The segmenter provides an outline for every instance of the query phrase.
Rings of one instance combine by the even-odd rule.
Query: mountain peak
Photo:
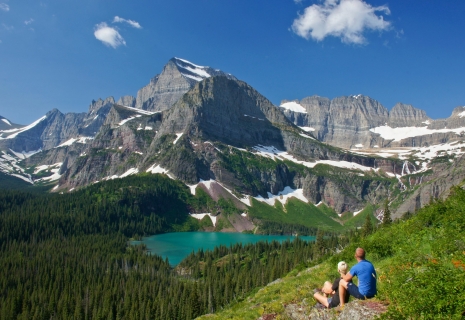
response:
[[[208,71],[209,67],[201,66],[192,63],[184,59],[183,59],[175,57],[170,60],[170,61],[174,63],[183,76],[196,81],[201,81],[212,76]]]
[[[214,76],[226,76],[227,78],[237,80],[231,74],[225,73],[218,69],[214,69],[210,67],[197,65],[187,60],[178,57],[174,57],[168,61],[174,63],[179,71],[183,77],[199,82],[207,78]]]
[[[150,111],[161,111],[169,109],[176,102],[187,92],[194,87],[197,83],[214,76],[224,76],[230,79],[237,79],[231,75],[207,66],[201,66],[181,58],[174,57],[168,61],[160,74],[151,79],[150,83],[139,90],[134,107]]]

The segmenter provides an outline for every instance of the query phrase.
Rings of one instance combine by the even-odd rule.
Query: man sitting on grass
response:
[[[339,291],[341,307],[344,307],[344,299],[346,292],[355,298],[363,300],[372,298],[377,294],[376,283],[376,272],[373,264],[365,259],[365,250],[361,248],[357,248],[355,252],[355,258],[357,259],[358,263],[352,267],[350,271],[344,276],[339,283]],[[358,287],[351,281],[354,276],[358,276]]]

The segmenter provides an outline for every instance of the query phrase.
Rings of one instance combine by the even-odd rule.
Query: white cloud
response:
[[[34,22],[34,19],[31,18],[31,19],[24,21],[24,24],[27,25],[32,24],[30,23]]]
[[[7,11],[11,10],[10,9],[9,5],[5,3],[0,3],[0,10]]]
[[[116,48],[121,45],[126,45],[126,42],[116,29],[108,26],[105,22],[96,25],[95,28],[94,35],[98,40],[102,41],[105,45],[110,46],[114,48]]]
[[[14,29],[14,27],[13,26],[9,26],[3,23],[2,22],[2,26],[3,26],[5,30],[10,31]]]
[[[296,34],[306,39],[311,38],[315,40],[320,41],[329,36],[340,37],[343,42],[347,43],[364,44],[366,41],[362,33],[367,30],[376,30],[381,31],[390,29],[390,22],[384,20],[383,16],[375,13],[380,12],[389,15],[391,10],[386,6],[373,7],[362,0],[326,0],[320,5],[314,4],[306,8],[303,13],[293,21],[292,29]]]
[[[143,28],[141,26],[138,22],[132,20],[126,19],[116,16],[115,15],[113,22],[114,23],[123,23],[123,22],[127,23],[133,27],[139,29]]]

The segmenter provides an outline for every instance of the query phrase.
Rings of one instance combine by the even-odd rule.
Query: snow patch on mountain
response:
[[[301,164],[307,167],[312,168],[319,164],[325,164],[336,167],[354,170],[369,171],[377,171],[377,169],[372,168],[368,167],[355,163],[346,161],[324,160],[318,160],[314,162],[302,161],[296,159],[295,157],[284,151],[279,150],[273,146],[263,146],[259,145],[252,148],[257,151],[256,155],[259,155],[273,159],[278,159],[282,160],[286,159],[296,163]]]
[[[202,220],[205,216],[209,216],[210,220],[211,219],[213,226],[216,226],[217,217],[212,215],[211,213],[201,213],[197,214],[190,214],[190,216],[198,220]]]
[[[61,167],[63,163],[61,162],[50,165],[45,165],[37,166],[34,170],[34,174],[38,174],[40,172],[45,170],[56,169]]]
[[[461,132],[465,132],[465,127],[450,129],[445,128],[443,129],[430,129],[426,126],[422,127],[403,127],[393,128],[389,126],[380,126],[368,130],[379,135],[383,138],[387,140],[400,141],[404,139],[419,136],[425,135],[429,135],[435,133],[442,133],[453,132],[459,135]]]
[[[310,136],[305,134],[299,133],[299,135],[306,138],[315,140],[316,139]]]
[[[168,171],[168,170],[163,168],[159,165],[154,164],[149,168],[145,171],[148,172],[149,172],[153,174],[158,173],[165,173],[165,175]]]
[[[175,58],[175,62],[178,68],[180,68],[181,74],[185,77],[187,77],[196,81],[201,81],[204,79],[211,77],[211,76],[205,69],[209,68],[208,67],[196,65],[186,60],[179,58]],[[181,71],[186,71],[184,72]]]
[[[5,123],[10,126],[12,126],[12,125],[7,119],[3,118],[1,120]]]
[[[8,139],[12,139],[16,137],[17,135],[21,133],[29,130],[36,126],[38,124],[45,119],[46,119],[46,116],[44,116],[39,119],[35,121],[29,125],[18,129],[2,130],[0,130],[0,140]],[[11,133],[9,136],[8,133]]]
[[[232,190],[228,188],[223,184],[217,181],[212,179],[208,180],[204,180],[200,179],[198,184],[192,185],[187,185],[190,189],[192,195],[195,195],[195,191],[196,189],[199,185],[203,185],[209,190],[211,190],[211,185],[214,183],[219,185],[225,190],[230,193],[233,197],[237,199],[243,203],[248,206],[251,206],[250,200],[248,195],[244,195],[241,197],[239,197],[235,194],[234,194]]]
[[[36,168],[34,172],[36,174],[40,172],[40,171],[49,170],[52,174],[52,175],[35,180],[35,182],[48,182],[55,181],[60,179],[61,175],[59,172],[61,167],[63,163],[59,162],[61,163],[57,163],[50,165],[44,165],[37,167]]]
[[[255,119],[257,119],[261,121],[262,121],[266,120],[262,118],[259,118],[245,114],[244,115],[245,117],[249,117]]]
[[[286,186],[285,188],[276,195],[271,194],[273,193],[267,192],[268,198],[264,198],[260,195],[254,198],[259,201],[264,202],[272,206],[274,205],[276,200],[280,201],[282,204],[286,204],[287,200],[290,198],[294,197],[306,203],[310,202],[304,197],[303,193],[303,189],[293,189],[289,186]]]
[[[165,174],[170,178],[174,180],[176,180],[175,177],[170,174],[169,175],[169,170],[162,168],[160,165],[154,164],[145,171],[154,174]]]
[[[42,151],[42,149],[39,149],[34,151],[24,152],[25,151],[20,152],[16,152],[11,149],[9,149],[10,152],[14,154],[17,158],[21,159],[25,159],[31,157],[33,155]]]
[[[298,127],[301,129],[307,132],[314,131],[315,131],[315,128],[309,127]]]
[[[126,106],[121,106],[123,107],[134,112],[138,113],[142,115],[152,115],[156,113],[158,112],[153,112],[145,110],[132,107]]]
[[[176,133],[176,138],[173,142],[173,144],[176,144],[179,139],[180,139],[183,134],[184,133]]]
[[[280,105],[280,107],[294,112],[302,113],[307,114],[307,112],[305,108],[297,102],[291,101],[292,102],[287,102]]]
[[[65,146],[69,146],[75,143],[75,142],[83,144],[87,143],[87,140],[91,140],[95,138],[93,137],[80,137],[76,138],[72,138],[63,143],[56,147],[55,148],[63,147]]]

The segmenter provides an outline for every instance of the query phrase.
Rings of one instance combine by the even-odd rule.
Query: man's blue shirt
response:
[[[367,297],[373,297],[377,293],[376,284],[376,272],[372,263],[366,260],[362,260],[351,268],[350,273],[353,276],[357,276],[359,281],[358,289],[361,294]]]

